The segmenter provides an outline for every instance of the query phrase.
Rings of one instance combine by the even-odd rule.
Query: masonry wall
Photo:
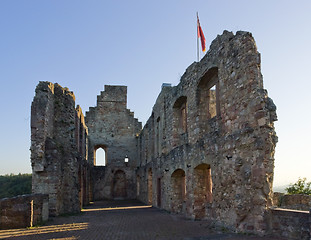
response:
[[[270,224],[269,229],[274,235],[279,236],[285,237],[286,239],[309,240],[311,236],[311,212],[307,211],[303,211],[284,209],[276,208],[271,210],[269,222]]]
[[[86,178],[88,169],[86,161],[86,137],[87,131],[79,107],[75,109],[75,97],[67,88],[63,88],[58,84],[53,84],[49,82],[40,82],[36,89],[36,94],[32,103],[31,114],[31,160],[33,172],[32,177],[32,189],[33,193],[41,193],[49,195],[49,213],[53,216],[65,213],[78,212],[83,204],[83,199],[87,202],[86,192],[88,191]]]
[[[11,198],[5,198],[0,200],[0,229],[22,228],[29,227],[36,225],[48,220],[48,195],[38,194],[34,194],[30,195],[23,195]]]
[[[139,167],[136,179],[140,179],[138,199],[173,212],[178,212],[195,219],[212,219],[236,230],[264,233],[266,229],[265,215],[272,203],[272,188],[274,161],[274,151],[277,140],[273,124],[276,119],[275,106],[263,88],[263,82],[260,70],[260,55],[257,51],[255,42],[251,34],[246,32],[239,32],[235,35],[226,31],[213,41],[208,52],[200,62],[196,62],[189,66],[176,87],[164,86],[153,108],[153,112],[143,129],[139,139]]]
[[[134,117],[134,113],[127,109],[127,86],[113,86],[105,85],[105,88],[97,98],[97,106],[90,108],[86,115],[86,123],[88,127],[88,157],[89,161],[94,163],[92,179],[94,180],[93,191],[95,200],[104,199],[117,199],[136,198],[135,170],[138,162],[137,147],[137,137],[141,130],[141,123]],[[103,148],[106,153],[106,165],[101,167],[96,166],[96,149]],[[127,157],[128,163],[124,162]]]
[[[290,209],[306,211],[309,211],[311,208],[311,197],[310,195],[302,194],[287,194],[276,192],[274,192],[273,197],[273,206],[280,207],[278,208]]]

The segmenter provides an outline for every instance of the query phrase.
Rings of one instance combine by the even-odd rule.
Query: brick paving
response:
[[[84,239],[89,240],[103,239],[114,240],[176,240],[180,239],[187,240],[199,240],[234,239],[238,240],[243,239],[255,240],[270,239],[277,239],[282,240],[282,238],[268,237],[262,237],[224,232],[211,227],[211,223],[207,221],[195,221],[187,219],[179,215],[175,215],[159,209],[145,205],[137,201],[101,201],[93,204],[83,209],[82,213],[75,215],[53,218],[43,226],[25,229],[0,230],[0,239],[21,240],[39,240],[43,239],[68,240]]]

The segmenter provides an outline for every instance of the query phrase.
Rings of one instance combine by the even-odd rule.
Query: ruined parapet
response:
[[[85,120],[88,127],[88,160],[94,163],[93,175],[94,183],[94,200],[106,198],[136,198],[135,185],[135,169],[137,165],[137,136],[141,130],[141,123],[135,118],[133,113],[127,107],[127,86],[115,86],[105,85],[105,89],[97,98],[97,106],[91,108],[86,114]],[[105,166],[96,166],[95,152],[101,147],[106,153]]]
[[[287,209],[299,210],[304,211],[309,211],[311,208],[311,195],[301,194],[286,194],[278,192],[274,192],[273,195],[273,206],[276,207]]]
[[[0,229],[8,229],[19,228],[32,227],[36,225],[41,224],[48,220],[49,215],[48,204],[48,194],[30,194],[28,195],[22,195],[11,198],[0,199]]]
[[[279,237],[283,237],[284,239],[301,240],[310,240],[311,234],[311,211],[303,211],[286,209],[278,208],[272,208],[270,214],[270,234]]]
[[[32,189],[33,193],[41,193],[49,195],[49,211],[51,215],[58,215],[64,213],[76,212],[80,211],[78,174],[79,164],[78,159],[79,153],[77,148],[77,144],[75,132],[76,119],[75,100],[73,93],[66,88],[62,88],[59,84],[53,84],[49,82],[40,82],[36,89],[36,94],[32,103],[31,118],[31,159],[33,172],[32,179]]]
[[[140,190],[139,199],[145,201],[174,212],[179,212],[196,219],[212,219],[238,231],[246,231],[264,233],[266,229],[265,215],[271,203],[274,162],[274,151],[277,140],[273,123],[276,119],[276,107],[263,88],[263,81],[260,69],[260,55],[257,50],[255,42],[251,34],[247,32],[230,33],[226,31],[213,41],[208,52],[200,62],[195,62],[188,67],[177,86],[163,88],[153,108],[153,112],[141,134],[139,142],[141,168],[138,170]]]

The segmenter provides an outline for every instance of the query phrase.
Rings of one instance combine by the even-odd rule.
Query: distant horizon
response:
[[[286,188],[295,183],[296,182],[293,182],[287,185],[278,185],[274,186],[273,184],[273,191],[276,192],[286,192],[285,188]],[[0,174],[0,176],[5,176],[13,174],[13,175],[26,174],[32,174],[31,172],[29,173],[20,173],[16,174],[12,173],[6,174]],[[308,182],[309,182],[308,178],[307,181]],[[298,179],[297,180],[298,182]]]

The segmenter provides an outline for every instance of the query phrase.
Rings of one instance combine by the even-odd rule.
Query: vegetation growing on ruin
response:
[[[297,182],[293,184],[290,184],[290,186],[286,188],[287,194],[304,194],[311,195],[311,182],[307,182],[307,179],[305,178],[299,178]]]
[[[30,174],[21,174],[21,173],[17,175],[12,174],[8,175],[0,176],[0,199],[2,198],[13,197],[18,195],[29,194],[31,193],[32,181],[32,175]]]

